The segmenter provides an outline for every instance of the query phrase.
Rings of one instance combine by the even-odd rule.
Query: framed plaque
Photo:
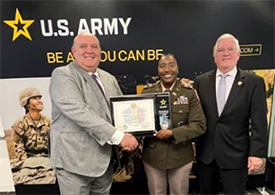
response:
[[[164,128],[171,128],[171,118],[170,93],[150,93],[148,94],[130,95],[118,96],[110,97],[111,108],[111,112],[113,120],[113,124],[117,129],[122,131],[126,133],[131,133],[137,136],[151,136],[157,131]]]

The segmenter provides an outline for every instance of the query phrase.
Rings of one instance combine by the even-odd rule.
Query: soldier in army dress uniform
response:
[[[51,119],[41,114],[41,112],[44,108],[43,102],[41,99],[42,96],[38,89],[34,88],[26,88],[21,91],[19,95],[20,106],[25,108],[26,114],[15,122],[12,127],[13,131],[12,134],[12,138],[14,142],[15,156],[14,160],[13,158],[11,163],[15,163],[26,159],[33,156],[40,155],[48,156],[48,135],[51,123]]]
[[[192,166],[192,162],[194,158],[194,154],[192,146],[192,139],[204,134],[206,128],[205,117],[199,100],[194,90],[190,87],[182,85],[177,79],[178,71],[178,66],[177,61],[173,54],[165,54],[160,59],[158,65],[158,74],[161,80],[155,84],[144,89],[141,93],[152,93],[163,92],[169,90],[171,94],[172,114],[172,129],[160,129],[155,135],[155,137],[145,138],[143,152],[143,162],[148,181],[148,186],[150,194],[167,194],[167,183],[169,186],[170,194],[188,194],[189,186],[189,176]]]

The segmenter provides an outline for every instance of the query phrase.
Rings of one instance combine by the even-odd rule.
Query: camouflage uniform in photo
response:
[[[55,173],[49,162],[48,137],[51,123],[51,119],[41,114],[40,120],[33,121],[29,113],[17,120],[12,127],[13,131],[12,135],[12,139],[14,143],[14,148],[15,156],[11,160],[11,165],[13,177],[14,184],[53,184],[56,182],[56,178]]]
[[[39,120],[36,125],[34,121],[31,117],[29,113],[24,116],[16,121],[12,127],[13,131],[12,138],[14,142],[14,146],[16,158],[16,160],[20,161],[21,160],[25,160],[26,158],[34,156],[38,154],[43,154],[47,155],[48,153],[48,135],[50,127],[51,121],[51,119],[41,114],[40,120]]]

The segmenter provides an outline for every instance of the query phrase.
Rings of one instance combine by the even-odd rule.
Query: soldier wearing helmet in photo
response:
[[[22,90],[19,95],[20,106],[25,108],[25,115],[17,120],[12,127],[13,130],[12,135],[13,143],[14,141],[15,158],[11,160],[11,163],[15,163],[26,159],[30,157],[37,156],[48,156],[48,135],[51,123],[51,119],[41,114],[41,112],[44,108],[42,99],[41,98],[42,96],[38,89],[30,87]]]

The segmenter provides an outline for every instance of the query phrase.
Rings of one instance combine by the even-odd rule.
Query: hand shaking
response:
[[[136,149],[138,145],[138,143],[136,139],[132,134],[126,133],[125,134],[122,140],[119,145],[122,149],[124,151],[130,152]]]

